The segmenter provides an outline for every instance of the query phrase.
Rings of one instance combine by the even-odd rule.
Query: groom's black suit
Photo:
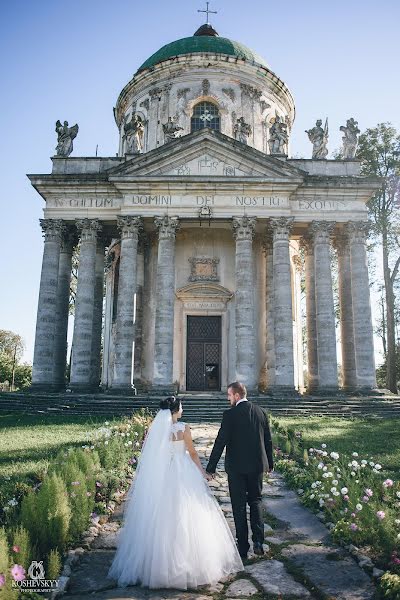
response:
[[[210,473],[214,473],[218,462],[226,446],[225,469],[227,473],[239,551],[242,556],[246,556],[249,549],[246,510],[246,503],[250,505],[250,519],[253,543],[260,546],[264,539],[264,530],[261,501],[262,497],[263,472],[273,468],[273,456],[271,435],[267,416],[263,409],[248,401],[244,401],[224,412],[222,422],[206,470]]]

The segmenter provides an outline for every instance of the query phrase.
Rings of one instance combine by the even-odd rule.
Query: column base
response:
[[[84,384],[86,383],[70,383],[67,387],[67,392],[78,393],[95,393],[100,392],[100,388],[98,384],[97,385],[92,383]]]
[[[110,393],[119,395],[130,396],[136,396],[137,394],[137,390],[135,386],[133,385],[115,385],[117,386],[112,386],[107,390],[109,394]]]
[[[61,392],[65,391],[65,384],[55,383],[32,383],[30,387],[25,391],[34,393],[43,392],[54,393]]]
[[[388,390],[374,388],[368,387],[359,387],[355,386],[351,387],[350,386],[343,389],[346,395],[359,396],[377,396],[396,395]]]
[[[166,385],[151,385],[149,392],[149,393],[154,394],[158,396],[165,396],[178,395],[179,391],[174,384],[169,384],[171,385],[164,384]]]
[[[279,385],[275,384],[277,385],[269,386],[262,394],[273,398],[283,397],[286,398],[291,398],[295,399],[300,397],[300,393],[294,386],[284,385]]]
[[[324,387],[317,387],[307,388],[307,395],[314,396],[336,396],[334,397],[341,396],[345,396],[345,392],[341,389],[336,386],[328,386]]]

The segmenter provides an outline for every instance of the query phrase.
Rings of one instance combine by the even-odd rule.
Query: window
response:
[[[218,108],[213,104],[209,102],[201,102],[194,106],[191,122],[191,132],[207,127],[220,131],[220,118]]]

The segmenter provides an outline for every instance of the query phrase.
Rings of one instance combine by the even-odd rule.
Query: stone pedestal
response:
[[[139,233],[142,227],[142,221],[141,217],[127,216],[118,218],[118,226],[121,232],[121,248],[119,278],[115,351],[114,375],[112,385],[113,389],[118,389],[122,391],[128,391],[133,389],[133,348],[135,337],[134,308],[137,280],[137,250]]]
[[[345,228],[350,237],[351,284],[352,291],[354,336],[356,371],[356,386],[360,389],[367,390],[376,388],[373,332],[367,259],[366,246],[366,238],[369,224],[361,222],[349,222]]]
[[[92,355],[93,329],[95,309],[96,263],[97,237],[98,233],[101,229],[101,225],[98,219],[83,219],[75,221],[81,239],[76,297],[70,383],[70,388],[77,391],[92,391],[94,388],[92,374]]]
[[[318,357],[318,391],[328,393],[337,391],[338,386],[337,371],[337,360],[334,303],[333,296],[330,254],[330,237],[334,227],[334,223],[323,221],[313,221],[309,227],[314,243],[315,289],[316,322]]]
[[[293,222],[293,218],[282,217],[269,219],[273,232],[273,276],[274,298],[274,328],[275,350],[275,389],[287,392],[294,392],[294,366],[293,333],[292,289],[289,244],[289,235]]]
[[[305,262],[306,309],[306,322],[308,375],[307,392],[313,394],[318,388],[319,383],[318,374],[318,354],[317,337],[316,314],[315,282],[314,244],[311,236],[304,236],[300,242],[304,250]]]
[[[159,238],[158,245],[156,297],[155,336],[154,359],[153,387],[165,391],[173,391],[173,345],[174,323],[175,281],[175,242],[176,232],[179,227],[179,217],[155,217],[155,224],[158,229]]]
[[[55,355],[57,311],[57,293],[62,235],[64,228],[63,221],[56,219],[41,219],[40,223],[45,237],[38,304],[36,328],[32,377],[32,389],[45,390],[56,390],[60,387],[55,378],[54,363]]]
[[[65,388],[66,380],[67,342],[70,290],[73,248],[76,243],[76,235],[70,230],[66,230],[63,235],[59,263],[57,297],[57,317],[55,331],[54,370],[54,379],[56,383],[61,389]]]
[[[353,316],[351,268],[350,255],[349,235],[343,232],[336,235],[334,239],[334,245],[337,251],[338,259],[338,275],[340,318],[341,343],[342,365],[342,379],[343,389],[347,391],[354,390],[357,386]]]
[[[236,380],[244,383],[249,391],[257,389],[257,368],[255,354],[255,348],[256,344],[254,318],[254,274],[252,241],[255,233],[256,218],[241,217],[232,219],[233,234],[236,242],[235,267],[235,328],[236,350]]]
[[[266,236],[263,245],[266,263],[266,287],[265,291],[266,301],[266,366],[267,390],[273,388],[275,384],[275,346],[274,323],[274,294],[273,271],[273,234],[271,229],[267,228]]]

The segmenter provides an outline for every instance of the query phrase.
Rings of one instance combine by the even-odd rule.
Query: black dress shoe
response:
[[[260,556],[264,555],[264,551],[263,546],[262,544],[254,544],[253,551],[254,549],[254,554]]]
[[[240,554],[240,555],[242,562],[246,561],[248,559],[248,555],[246,554]]]

